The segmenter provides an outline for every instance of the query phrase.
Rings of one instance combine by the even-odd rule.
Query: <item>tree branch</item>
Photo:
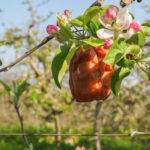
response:
[[[19,107],[16,103],[15,105],[15,108],[20,122],[21,128],[23,135],[24,140],[27,148],[29,148],[29,143],[27,137],[26,137],[23,123],[23,118],[20,113]]]
[[[90,7],[97,6],[102,6],[102,5],[104,2],[104,0],[97,0],[97,1],[93,3]]]
[[[54,38],[53,36],[49,36],[45,38],[40,44],[36,46],[32,49],[27,52],[22,56],[19,58],[15,60],[17,61],[15,61],[9,65],[5,67],[0,69],[0,72],[4,72],[9,70],[18,63],[22,61],[22,60],[28,56],[29,56],[35,51],[41,47],[49,41]]]
[[[136,0],[121,0],[120,3],[121,6],[123,7],[128,6],[134,1]],[[137,2],[142,2],[142,0],[137,0]]]

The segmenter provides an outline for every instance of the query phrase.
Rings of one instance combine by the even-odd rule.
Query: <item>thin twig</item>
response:
[[[23,122],[23,118],[20,113],[19,107],[16,103],[15,105],[15,108],[20,122],[22,133],[22,135],[23,137],[27,148],[29,148],[29,143],[25,134],[24,126]]]
[[[53,36],[49,36],[45,38],[40,44],[36,46],[32,49],[27,52],[22,56],[14,61],[14,62],[9,65],[5,67],[0,69],[0,72],[4,72],[9,70],[18,63],[22,61],[22,60],[28,56],[29,56],[35,51],[41,47],[49,41],[54,38]]]

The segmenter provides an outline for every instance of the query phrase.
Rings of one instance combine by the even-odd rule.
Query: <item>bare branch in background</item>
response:
[[[14,66],[20,62],[25,58],[29,56],[35,51],[37,50],[44,45],[49,41],[54,38],[53,36],[49,36],[45,38],[40,44],[36,46],[32,49],[27,52],[22,56],[15,61],[9,65],[5,67],[0,69],[0,72],[4,72],[9,70]]]

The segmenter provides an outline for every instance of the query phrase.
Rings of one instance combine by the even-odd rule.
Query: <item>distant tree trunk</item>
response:
[[[94,124],[93,128],[94,132],[93,130],[94,134],[98,134],[99,129],[98,124],[98,118],[100,111],[100,107],[101,109],[102,102],[97,102],[95,110],[94,119]],[[99,136],[95,136],[95,138],[96,150],[101,150],[101,145]]]
[[[60,116],[56,115],[54,120],[55,124],[56,134],[60,134],[60,122],[59,117]],[[61,142],[61,137],[59,136],[55,136],[56,142],[56,149],[59,150],[60,150]]]

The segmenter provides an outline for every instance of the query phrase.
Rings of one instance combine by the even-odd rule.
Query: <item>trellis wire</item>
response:
[[[24,133],[0,133],[0,136],[98,136],[113,137],[123,137],[127,136],[125,137],[130,136],[130,137],[137,136],[150,136],[150,133],[138,132],[139,131],[134,131],[130,134],[55,134],[41,133],[37,133],[31,134],[33,133],[29,134],[31,133],[22,134]]]

